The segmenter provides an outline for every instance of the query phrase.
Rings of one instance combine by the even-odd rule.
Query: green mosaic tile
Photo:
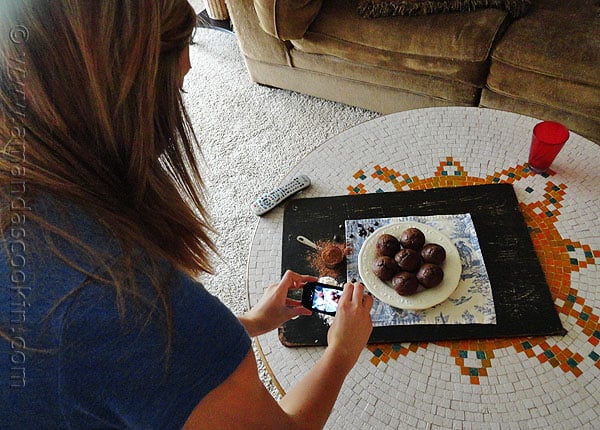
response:
[[[578,367],[577,366],[578,364],[576,360],[575,360],[571,357],[569,357],[566,361],[568,365],[572,368]]]

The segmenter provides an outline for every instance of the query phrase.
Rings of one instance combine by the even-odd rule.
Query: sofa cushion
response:
[[[296,39],[302,37],[310,24],[319,11],[323,0],[306,0],[299,2],[296,0],[254,0],[254,6],[262,29],[269,34],[282,40]]]
[[[390,90],[395,89],[427,97],[431,100],[436,99],[440,104],[445,101],[445,105],[478,106],[481,89],[475,86],[465,83],[424,74],[420,74],[369,66],[357,63],[352,63],[336,57],[325,57],[318,55],[308,54],[298,50],[291,50],[293,64],[297,68],[319,72],[324,75],[345,77],[345,79],[381,87],[385,87]]]
[[[527,100],[556,109],[585,115],[600,122],[600,14],[594,0],[547,0],[536,2],[530,13],[510,26],[492,53],[492,63],[487,85],[490,90],[506,96]]]
[[[523,16],[527,11],[531,5],[532,0],[360,0],[358,7],[359,14],[369,18],[375,18],[388,16],[405,15],[425,15],[435,13],[459,12],[471,11],[481,8],[493,7],[502,9],[507,11],[512,17],[517,18]]]
[[[375,19],[366,19],[360,16],[357,11],[358,0],[328,0],[323,2],[320,12],[308,29],[303,38],[291,41],[294,48],[309,53],[329,55],[344,59],[350,62],[440,77],[482,86],[488,71],[488,57],[497,34],[501,31],[507,19],[507,13],[498,9],[483,9],[472,12],[409,17],[403,16]]]

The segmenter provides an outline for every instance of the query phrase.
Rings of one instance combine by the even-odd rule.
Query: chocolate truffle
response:
[[[395,290],[399,295],[408,296],[415,294],[418,288],[419,284],[415,274],[406,271],[402,271],[395,275],[392,279],[392,285]]]
[[[405,248],[420,250],[423,246],[425,242],[425,238],[424,233],[420,230],[416,228],[408,228],[402,232],[401,236],[399,240],[401,245]]]
[[[395,254],[394,259],[401,270],[409,272],[416,272],[420,266],[421,262],[419,253],[415,250],[407,248],[402,248]]]
[[[396,253],[400,248],[400,245],[397,238],[392,235],[388,234],[382,234],[378,239],[376,244],[377,254],[381,256],[387,256],[393,258]]]
[[[421,257],[424,262],[440,265],[444,261],[446,257],[446,253],[444,248],[437,244],[433,243],[429,243],[424,246],[421,251]]]
[[[424,263],[420,268],[416,275],[418,282],[426,288],[430,288],[434,287],[438,285],[442,282],[444,274],[440,266],[434,264],[428,263]]]
[[[373,261],[372,266],[373,273],[381,280],[386,281],[392,279],[399,269],[393,258],[386,256],[379,256]]]

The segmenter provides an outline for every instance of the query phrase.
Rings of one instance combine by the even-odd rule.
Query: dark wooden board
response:
[[[303,235],[314,241],[331,240],[337,235],[341,241],[345,240],[344,221],[348,219],[470,213],[475,227],[490,280],[496,309],[497,324],[427,325],[405,325],[374,328],[369,343],[420,341],[428,341],[548,335],[562,335],[566,333],[560,321],[523,217],[512,184],[487,184],[486,185],[446,188],[436,188],[427,190],[340,196],[290,200],[285,207],[282,240],[282,274],[288,269],[301,273],[318,275],[307,259],[311,250],[296,240],[297,235]],[[279,331],[279,338],[284,345],[291,346],[325,345],[328,326],[320,317],[315,315],[288,321]],[[345,266],[336,278],[345,282]]]

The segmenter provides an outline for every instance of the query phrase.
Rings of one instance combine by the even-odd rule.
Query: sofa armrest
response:
[[[303,37],[307,29],[317,15],[321,7],[323,0],[254,0],[254,6],[262,29],[269,34],[281,40],[290,40],[299,39]]]

